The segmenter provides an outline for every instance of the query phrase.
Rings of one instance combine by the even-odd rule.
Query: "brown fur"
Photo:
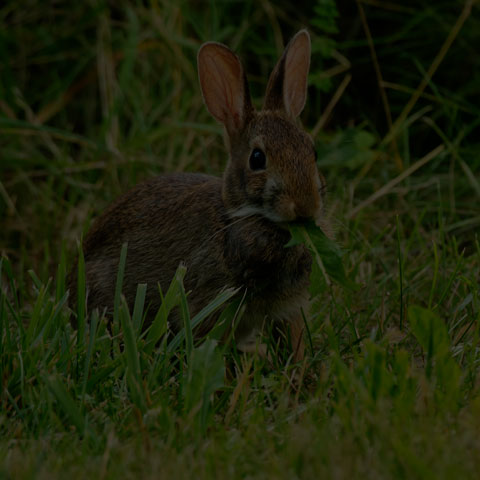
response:
[[[300,112],[305,100],[308,68],[310,45],[308,33],[302,30],[290,43],[272,75],[265,105],[276,106],[257,112],[253,110],[244,73],[237,56],[226,47],[215,43],[206,43],[199,52],[200,81],[207,106],[212,114],[227,127],[230,158],[223,179],[199,174],[175,174],[160,176],[137,186],[121,197],[94,223],[83,244],[89,307],[112,308],[119,257],[122,243],[129,242],[123,290],[129,305],[133,305],[137,283],[147,283],[148,322],[152,320],[160,305],[157,283],[166,291],[179,264],[186,264],[185,289],[190,292],[189,305],[192,316],[207,304],[224,288],[235,287],[246,293],[246,310],[237,331],[237,341],[250,342],[266,320],[293,325],[291,331],[298,359],[303,355],[301,310],[308,306],[308,288],[311,259],[309,252],[303,245],[285,249],[290,236],[284,225],[287,221],[314,217],[318,223],[323,221],[321,182],[316,169],[313,143],[309,136],[297,126],[295,118]],[[249,158],[254,148],[259,148],[267,155],[267,169],[253,172],[249,167]],[[215,321],[214,316],[199,328],[200,335],[211,329]],[[75,275],[73,271],[70,277],[70,292],[75,296]],[[179,329],[179,318],[175,314],[171,317],[173,329]],[[295,65],[295,71],[288,71],[288,63]],[[284,105],[293,97],[294,106]]]

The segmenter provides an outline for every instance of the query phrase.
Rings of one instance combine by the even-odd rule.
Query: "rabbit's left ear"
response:
[[[251,102],[248,86],[245,74],[239,58],[227,46],[214,42],[208,42],[203,44],[198,53],[198,71],[201,88],[206,105],[210,113],[219,121],[224,124],[231,137],[244,129],[252,115],[253,109]]]
[[[307,80],[310,63],[311,47],[310,36],[307,30],[301,30],[292,38],[278,62],[269,79],[264,107],[264,110],[284,110],[290,117],[295,118],[300,114],[304,107],[306,101],[307,87]]]

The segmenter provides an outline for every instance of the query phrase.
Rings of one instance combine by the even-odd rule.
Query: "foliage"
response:
[[[286,248],[303,243],[307,246],[312,256],[313,262],[312,272],[310,280],[314,288],[318,289],[321,283],[318,278],[321,271],[325,272],[328,276],[337,281],[342,285],[350,288],[354,287],[353,282],[347,278],[342,260],[342,253],[337,245],[325,235],[321,228],[316,226],[314,222],[311,221],[305,224],[300,224],[292,223],[288,226],[291,235],[291,239],[285,246]]]
[[[0,5],[0,317],[0,475],[10,478],[100,477],[251,478],[476,478],[479,470],[480,268],[479,212],[480,188],[479,108],[478,2],[441,0],[396,1],[236,2],[109,2],[18,2],[7,0]],[[255,102],[259,106],[269,73],[285,42],[301,26],[310,29],[313,45],[309,97],[302,119],[316,142],[319,167],[329,182],[325,214],[335,229],[335,246],[317,230],[292,225],[294,241],[305,241],[316,254],[312,282],[313,307],[306,315],[307,359],[298,366],[268,336],[264,339],[275,358],[240,355],[223,337],[242,310],[242,302],[229,289],[192,317],[182,279],[189,273],[179,267],[150,328],[142,331],[146,285],[139,285],[135,305],[127,305],[122,295],[123,270],[119,267],[113,325],[108,326],[102,312],[88,310],[82,258],[78,262],[78,307],[71,312],[64,280],[77,255],[77,243],[94,217],[121,192],[145,178],[166,171],[196,171],[220,175],[226,160],[220,130],[203,107],[196,72],[196,53],[201,42],[214,39],[232,46],[244,60]],[[194,339],[195,327],[216,310],[223,310],[216,328],[202,341]],[[168,315],[174,307],[181,312],[184,329],[174,337],[168,330]],[[129,247],[125,247],[118,265],[123,267]]]

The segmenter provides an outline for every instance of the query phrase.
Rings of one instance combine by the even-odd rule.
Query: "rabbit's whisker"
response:
[[[273,210],[266,208],[261,208],[256,206],[250,205],[245,205],[229,213],[233,217],[241,217],[255,215],[259,215],[275,223],[277,223],[287,220]]]
[[[215,231],[213,235],[209,238],[211,239],[215,237],[218,234],[232,226],[242,222],[242,221],[247,220],[256,215],[257,214],[252,213],[252,214],[245,216],[243,216],[235,220],[228,223],[223,227]]]
[[[249,205],[244,205],[235,210],[230,211],[229,213],[231,217],[249,217],[256,214],[261,215],[265,214],[264,213],[264,209],[255,206]]]

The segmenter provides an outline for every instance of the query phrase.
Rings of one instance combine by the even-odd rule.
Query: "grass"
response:
[[[338,2],[324,1],[292,7],[289,2],[210,2],[207,6],[191,2],[57,3],[53,6],[32,0],[25,9],[8,0],[0,8],[0,135],[0,382],[0,472],[6,478],[113,478],[164,477],[193,478],[477,478],[479,469],[480,387],[480,213],[480,148],[478,140],[478,57],[472,50],[478,43],[478,2],[361,2],[363,21],[354,2]],[[311,30],[314,49],[308,105],[301,119],[314,132],[320,168],[329,182],[328,208],[342,252],[347,278],[359,287],[347,289],[317,271],[312,280],[313,307],[308,319],[307,359],[296,366],[267,338],[273,361],[239,354],[231,343],[219,345],[224,326],[242,313],[229,290],[191,319],[183,283],[186,272],[179,268],[152,326],[142,333],[145,287],[139,286],[135,305],[126,305],[121,293],[122,267],[118,273],[114,320],[110,331],[100,312],[69,308],[64,279],[76,257],[77,240],[110,201],[136,182],[164,171],[199,171],[220,175],[226,159],[220,131],[202,105],[195,69],[195,54],[202,41],[218,39],[234,47],[245,61],[255,100],[259,104],[267,78],[285,39],[303,25]],[[192,328],[215,310],[224,308],[220,323],[202,343],[193,341]],[[165,335],[169,310],[181,309],[185,328],[178,336]],[[79,261],[79,299],[83,298],[83,265]],[[441,46],[455,33],[455,38],[443,53]],[[393,121],[388,122],[385,99]]]

